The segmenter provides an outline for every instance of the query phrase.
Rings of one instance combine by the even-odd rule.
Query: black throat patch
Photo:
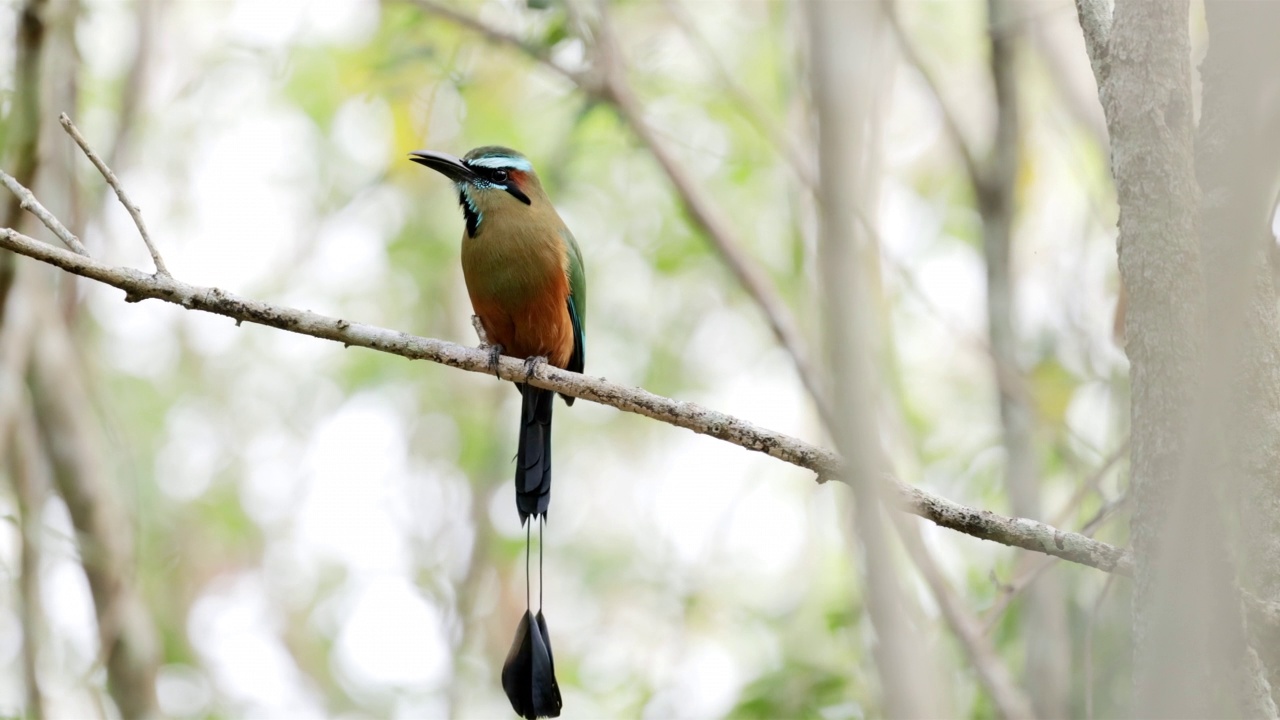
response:
[[[482,219],[482,215],[474,205],[466,190],[464,189],[459,191],[459,201],[463,211],[466,224],[466,230],[468,237],[475,237]]]

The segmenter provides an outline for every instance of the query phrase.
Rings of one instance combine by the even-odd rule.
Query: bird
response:
[[[541,362],[581,374],[585,365],[586,279],[580,246],[553,206],[527,157],[509,148],[494,145],[475,148],[460,158],[439,151],[411,151],[409,160],[439,172],[454,183],[465,222],[461,244],[461,265],[471,303],[489,344],[490,368],[496,373],[501,354],[525,360],[526,382]],[[521,525],[526,526],[526,583],[527,607],[502,673],[503,686],[516,712],[524,718],[557,717],[561,707],[546,622],[541,606],[535,618],[528,603],[528,534],[534,520],[545,524],[551,492],[551,429],[554,392],[524,383],[517,385],[522,397],[515,474],[516,503]],[[573,396],[562,396],[567,405],[573,405]]]

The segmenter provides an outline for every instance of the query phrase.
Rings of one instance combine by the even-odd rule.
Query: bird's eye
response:
[[[499,169],[493,172],[492,176],[494,180],[500,183],[505,183],[508,179],[508,171]]]

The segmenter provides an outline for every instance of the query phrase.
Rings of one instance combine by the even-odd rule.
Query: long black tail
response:
[[[545,515],[549,506],[551,483],[551,429],[554,392],[524,384],[520,386],[522,397],[522,408],[515,480],[517,505],[522,525],[531,514],[536,519]]]
[[[559,717],[563,705],[555,675],[549,635],[541,607],[542,582],[539,589],[540,609],[535,618],[528,606],[529,580],[528,529],[526,539],[526,611],[517,629],[516,635],[503,667],[501,676],[503,688],[516,713],[526,719]],[[522,408],[515,480],[517,505],[522,525],[533,515],[534,520],[545,517],[549,506],[551,479],[551,427],[554,392],[524,384],[519,386],[522,397]],[[539,573],[542,569],[540,543]]]

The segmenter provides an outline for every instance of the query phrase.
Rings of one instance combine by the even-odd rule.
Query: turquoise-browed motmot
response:
[[[576,372],[583,371],[586,285],[580,248],[546,195],[528,159],[507,147],[487,146],[474,149],[461,158],[437,152],[419,151],[411,153],[411,160],[435,170],[452,180],[457,190],[466,225],[462,239],[461,258],[464,277],[472,305],[491,346],[491,361],[495,367],[499,354],[525,359],[529,373],[539,360]],[[555,679],[546,624],[541,609],[535,618],[527,607],[502,673],[503,686],[517,713],[526,718],[559,716],[561,701]],[[554,392],[521,384],[522,405],[515,477],[517,509],[523,525],[528,518],[545,519],[551,495],[551,424]],[[565,395],[567,405],[575,399]]]

